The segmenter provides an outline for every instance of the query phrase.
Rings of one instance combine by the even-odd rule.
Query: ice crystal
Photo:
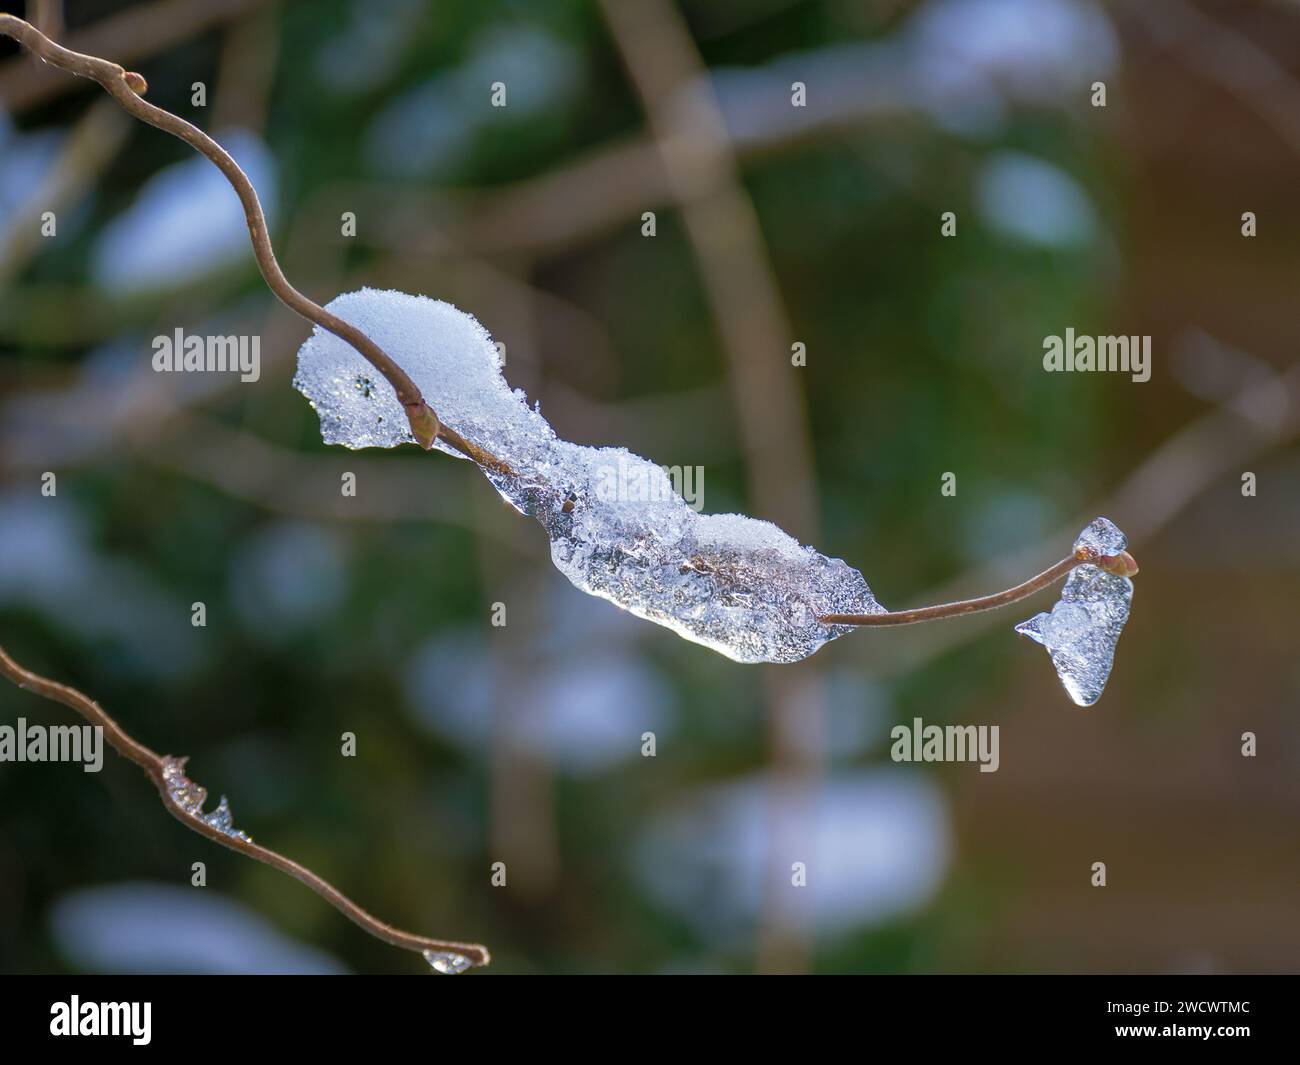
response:
[[[1066,579],[1060,598],[1051,611],[1042,613],[1016,626],[1016,631],[1028,636],[1046,647],[1062,683],[1077,706],[1091,706],[1100,697],[1110,674],[1116,645],[1130,612],[1133,590],[1132,582],[1126,577],[1114,575],[1095,565],[1085,563],[1075,567]],[[1086,526],[1074,544],[1076,553],[1082,548],[1090,549],[1099,556],[1117,555],[1126,548],[1127,542],[1123,533],[1108,519],[1099,517]]]
[[[225,835],[244,841],[251,841],[251,837],[233,826],[233,815],[226,796],[221,796],[218,806],[208,814],[203,811],[203,806],[207,799],[207,790],[187,777],[184,770],[187,759],[170,757],[164,758],[163,775],[170,797],[187,813],[202,820]]]
[[[1127,540],[1124,534],[1115,524],[1105,517],[1099,517],[1092,520],[1081,532],[1073,544],[1073,549],[1076,553],[1083,549],[1089,549],[1101,556],[1114,556],[1125,550],[1127,546]]]
[[[624,449],[580,446],[559,439],[543,416],[505,382],[497,348],[478,321],[447,303],[401,293],[365,289],[336,298],[327,308],[371,336],[410,376],[442,420],[511,466],[513,474],[488,473],[493,485],[515,508],[541,522],[550,539],[553,564],[578,588],[741,662],[795,662],[852,628],[821,624],[819,614],[883,612],[859,570],[800,544],[771,523],[735,514],[699,515],[684,502],[661,467]],[[394,391],[353,347],[318,327],[300,350],[294,383],[318,413],[325,442],[352,447],[391,447],[414,440]]]

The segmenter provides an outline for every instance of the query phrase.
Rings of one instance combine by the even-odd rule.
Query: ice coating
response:
[[[212,827],[226,835],[242,841],[251,841],[251,837],[234,827],[233,816],[227,797],[221,796],[218,805],[213,811],[205,813],[203,807],[207,799],[207,789],[188,778],[184,771],[187,759],[168,756],[163,759],[163,777],[170,796],[185,812],[202,820]]]
[[[558,439],[547,421],[504,381],[499,353],[486,330],[473,318],[449,304],[419,296],[365,289],[337,297],[327,308],[364,331],[408,373],[442,420],[511,466],[514,475],[487,474],[500,493],[520,511],[539,520],[550,538],[553,564],[577,587],[740,662],[795,662],[853,628],[818,622],[821,613],[883,613],[860,571],[802,545],[771,523],[736,514],[700,515],[685,504],[660,466],[623,449],[580,446]],[[391,447],[414,441],[405,414],[389,385],[354,348],[318,327],[300,349],[294,384],[318,413],[325,442],[351,447]]]
[[[1070,572],[1058,601],[1050,612],[1044,612],[1016,626],[1015,630],[1046,646],[1061,681],[1075,703],[1081,706],[1092,706],[1101,695],[1111,671],[1116,644],[1129,615],[1133,591],[1132,582],[1126,577],[1116,576],[1092,564],[1080,564]],[[1090,548],[1100,555],[1116,555],[1128,546],[1124,534],[1108,519],[1100,517],[1088,524],[1075,542],[1075,550]]]

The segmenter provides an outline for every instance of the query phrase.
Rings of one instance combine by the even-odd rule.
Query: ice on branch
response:
[[[1016,626],[1016,630],[1045,646],[1064,687],[1077,705],[1090,706],[1100,698],[1111,671],[1116,644],[1129,615],[1133,592],[1132,580],[1086,562],[1075,567],[1068,576],[1059,600],[1050,612],[1044,612]],[[1128,544],[1125,536],[1109,519],[1098,517],[1083,530],[1073,547],[1077,556],[1082,548],[1099,559],[1121,556]]]
[[[207,789],[188,778],[184,771],[187,759],[170,757],[164,758],[163,775],[170,797],[187,813],[201,820],[226,835],[242,841],[250,841],[251,837],[233,826],[233,815],[226,796],[221,796],[218,806],[208,814],[203,811],[203,806],[207,799]]]
[[[412,295],[365,289],[336,298],[327,309],[364,331],[407,372],[442,421],[493,454],[513,470],[511,476],[485,471],[502,496],[521,512],[539,520],[550,538],[553,563],[575,586],[740,662],[795,662],[853,628],[822,624],[817,615],[883,613],[859,570],[802,545],[771,523],[735,514],[700,515],[685,504],[660,466],[623,449],[580,446],[559,439],[542,415],[504,381],[499,353],[486,330],[471,316],[446,303]],[[352,448],[391,447],[414,440],[404,411],[387,381],[350,345],[318,327],[300,350],[294,383],[319,414],[324,441]]]

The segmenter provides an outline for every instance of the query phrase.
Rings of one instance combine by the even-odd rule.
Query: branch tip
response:
[[[1095,564],[1104,571],[1117,576],[1130,578],[1139,572],[1139,568],[1133,556],[1128,551],[1122,551],[1115,555],[1101,555],[1095,560]]]

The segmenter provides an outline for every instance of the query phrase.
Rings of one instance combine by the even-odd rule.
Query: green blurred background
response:
[[[318,302],[366,285],[442,297],[475,314],[507,349],[507,372],[567,440],[623,445],[666,465],[703,466],[705,510],[761,516],[860,568],[883,603],[896,609],[1010,586],[1061,556],[1086,519],[1103,513],[1124,528],[1143,570],[1107,694],[1088,711],[1070,704],[1041,649],[1011,630],[1053,597],[965,620],[848,635],[797,666],[740,666],[575,590],[551,567],[542,531],[510,510],[471,466],[434,453],[331,450],[289,378],[308,326],[272,299],[256,272],[233,193],[181,142],[128,120],[92,86],[2,47],[0,67],[0,642],[26,666],[84,689],[155,750],[191,755],[191,776],[231,801],[239,827],[316,870],[385,920],[427,934],[487,943],[497,972],[1294,971],[1300,942],[1295,628],[1300,470],[1295,280],[1300,256],[1300,4],[1167,0],[709,0],[608,12],[582,2],[87,2],[29,5],[55,38],[143,72],[152,99],[227,143],[262,192],[285,273]],[[7,971],[428,971],[422,960],[371,939],[299,884],[193,835],[167,815],[137,770],[109,752],[98,776],[67,765],[0,765],[0,969]],[[151,372],[151,338],[176,330],[261,335],[261,381]],[[1001,725],[1001,769],[891,763],[888,729],[913,721]],[[1042,372],[1042,337],[1076,332],[1152,335],[1152,380]],[[3,685],[2,720],[71,721],[70,713]],[[191,862],[207,863],[207,888],[189,887]],[[808,888],[790,887],[793,861],[808,864]],[[44,210],[57,212],[57,237],[38,236]],[[358,474],[358,496],[340,497],[342,472]],[[956,212],[958,236],[940,237],[942,212]],[[807,85],[807,108],[790,107],[792,82]]]

